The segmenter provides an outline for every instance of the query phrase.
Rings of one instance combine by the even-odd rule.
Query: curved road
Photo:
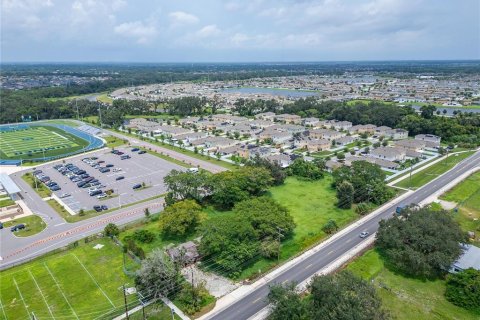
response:
[[[418,204],[442,188],[457,177],[476,167],[480,167],[480,151],[477,151],[475,154],[459,163],[454,168],[411,194],[398,203],[393,203],[375,217],[358,226],[348,233],[327,245],[309,257],[299,262],[266,283],[257,288],[249,294],[237,300],[232,304],[208,317],[208,319],[221,320],[227,319],[232,320],[241,320],[248,319],[263,309],[268,305],[266,298],[269,292],[269,286],[273,284],[278,284],[286,282],[291,282],[300,283],[307,279],[318,271],[325,267],[350,250],[363,241],[358,235],[365,230],[372,234],[376,232],[378,228],[380,220],[390,218],[398,205]]]

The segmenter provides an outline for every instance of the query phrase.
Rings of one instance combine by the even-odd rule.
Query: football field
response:
[[[52,255],[0,273],[0,319],[32,319],[32,314],[38,319],[110,319],[124,310],[124,304],[121,286],[128,283],[133,287],[133,281],[126,276],[122,269],[123,263],[121,250],[110,239],[101,239],[65,252]],[[139,303],[135,295],[129,295],[128,300],[131,307]],[[100,250],[93,247],[98,244],[104,245]]]
[[[47,157],[60,155],[76,151],[88,145],[88,142],[82,139],[55,127],[49,126],[28,126],[13,130],[0,131],[0,156],[4,159],[22,159]]]

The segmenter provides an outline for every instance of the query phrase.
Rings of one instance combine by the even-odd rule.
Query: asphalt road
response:
[[[379,220],[390,218],[398,205],[416,204],[421,202],[450,182],[455,178],[471,169],[480,165],[480,150],[473,155],[458,164],[454,168],[430,183],[419,189],[398,203],[394,202],[374,218],[367,221],[353,230],[324,247],[315,254],[293,266],[269,281],[252,292],[209,318],[215,320],[241,320],[250,318],[268,305],[266,298],[268,294],[270,285],[288,282],[300,283],[307,279],[319,270],[325,267],[363,241],[359,236],[360,232],[367,231],[371,234],[377,232]]]
[[[162,153],[170,157],[175,159],[186,163],[191,165],[195,167],[198,166],[203,169],[207,170],[213,173],[223,172],[227,170],[226,168],[212,163],[210,162],[195,158],[176,151],[172,150],[150,143],[146,141],[143,141],[138,138],[134,138],[114,131],[103,129],[104,132],[116,137],[123,139],[127,139],[132,145],[144,147],[152,150],[158,153]]]

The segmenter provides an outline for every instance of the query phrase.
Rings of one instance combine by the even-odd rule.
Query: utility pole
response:
[[[125,284],[123,284],[122,287],[124,299],[125,311],[126,316],[127,320],[129,320],[128,307],[127,303],[127,299],[125,289]]]
[[[411,162],[410,161],[410,166],[409,181],[409,189],[411,189],[412,185],[412,174],[413,166]]]

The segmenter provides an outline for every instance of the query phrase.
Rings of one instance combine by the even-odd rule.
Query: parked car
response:
[[[121,168],[115,168],[114,167],[113,172],[118,172],[122,170]]]
[[[140,150],[142,151],[138,152],[138,154],[144,154],[148,152],[144,150]]]
[[[77,183],[77,187],[81,187],[80,188],[84,186],[84,185],[88,183],[84,181],[81,181]]]
[[[11,228],[11,232],[15,232],[20,230],[25,229],[26,225],[25,227],[25,224],[20,224],[16,225]]]
[[[115,154],[119,155],[123,155],[124,153],[125,152],[117,151],[117,153]]]
[[[61,198],[65,198],[71,196],[71,194],[69,193],[64,193],[59,196]]]
[[[97,198],[97,199],[101,199],[107,197],[107,194],[103,193],[102,193],[98,195]]]
[[[135,191],[135,189],[138,189],[142,187],[142,185],[140,184],[136,184],[132,187]]]
[[[131,151],[134,152],[141,150],[138,148],[132,148]]]
[[[89,159],[93,160],[97,160],[99,158],[97,157],[92,157]]]
[[[105,163],[105,161],[103,160],[101,160],[97,162],[98,164]]]
[[[101,206],[102,210],[108,210],[108,207],[105,205],[103,205]]]
[[[122,180],[126,177],[122,176],[118,176],[116,179],[116,181]]]
[[[106,168],[110,168],[114,166],[113,164],[109,164],[105,165]]]
[[[36,170],[34,171],[33,172],[34,176],[35,175],[39,174],[43,172],[42,170]]]
[[[61,187],[57,186],[59,185],[54,185],[56,186],[50,187],[51,192],[52,191],[56,191],[61,190]]]
[[[96,190],[89,192],[89,194],[90,196],[94,196],[99,195],[103,193],[101,190]]]
[[[95,211],[100,212],[102,211],[102,207],[98,205],[94,205],[93,208]]]
[[[122,155],[120,159],[123,160],[132,158],[128,155]]]
[[[108,168],[101,168],[98,170],[102,173],[110,172],[110,169]]]
[[[3,222],[2,224],[0,221],[0,230],[4,228]]]

